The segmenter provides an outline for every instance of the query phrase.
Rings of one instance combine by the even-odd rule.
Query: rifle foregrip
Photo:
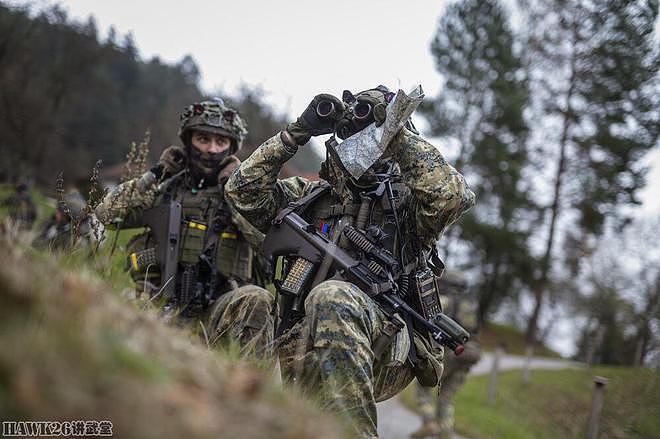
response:
[[[434,319],[434,323],[452,338],[459,346],[465,343],[469,340],[470,336],[469,332],[465,330],[462,326],[450,317],[443,313],[439,313]]]

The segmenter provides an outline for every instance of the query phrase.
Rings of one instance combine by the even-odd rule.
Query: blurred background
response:
[[[438,245],[448,267],[464,272],[479,302],[478,315],[484,339],[506,340],[508,352],[523,354],[527,345],[590,364],[660,367],[660,75],[660,29],[657,0],[497,0],[333,2],[286,1],[193,2],[71,0],[67,1],[0,1],[0,179],[7,187],[25,182],[32,191],[54,198],[57,176],[62,170],[66,186],[84,189],[96,160],[103,160],[101,176],[108,185],[119,180],[130,143],[139,141],[150,131],[150,161],[154,161],[166,146],[177,143],[178,112],[186,105],[208,96],[221,96],[236,106],[248,121],[249,131],[243,158],[299,114],[316,93],[327,92],[340,96],[343,89],[357,91],[383,84],[395,90],[421,84],[427,96],[414,121],[421,130],[464,175],[478,196],[478,205],[446,234]],[[284,172],[289,175],[315,176],[324,154],[321,141],[301,151]]]

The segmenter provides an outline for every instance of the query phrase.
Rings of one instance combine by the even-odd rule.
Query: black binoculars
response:
[[[351,113],[356,119],[361,120],[366,119],[371,114],[372,106],[368,102],[356,101],[346,106],[345,110],[343,110],[341,114],[336,114],[337,109],[333,101],[327,100],[321,100],[316,107],[316,113],[321,118],[331,118],[340,119],[345,112]]]

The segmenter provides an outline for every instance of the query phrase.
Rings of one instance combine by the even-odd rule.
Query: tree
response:
[[[597,363],[610,364],[642,365],[648,358],[650,354],[659,348],[660,333],[660,251],[655,242],[660,231],[660,221],[640,220],[630,224],[621,234],[611,228],[599,242],[594,253],[587,258],[579,276],[572,284],[575,293],[574,303],[577,312],[586,318],[578,345],[580,353],[584,353],[587,358],[594,356]]]
[[[476,273],[474,287],[480,293],[480,317],[482,322],[491,310],[505,297],[513,295],[528,283],[534,262],[528,248],[528,237],[531,232],[530,214],[535,208],[525,181],[525,172],[529,160],[526,144],[528,129],[524,114],[529,98],[528,88],[519,48],[508,23],[508,16],[496,0],[466,0],[451,4],[440,20],[431,48],[437,69],[443,76],[445,83],[441,94],[423,108],[433,134],[459,141],[460,148],[454,165],[467,176],[468,181],[477,194],[478,204],[458,226],[458,237],[466,248],[465,266]]]
[[[658,51],[653,42],[652,33],[657,14],[657,2],[653,0],[611,0],[595,3],[583,0],[564,0],[544,1],[524,0],[520,9],[527,12],[525,18],[529,23],[527,44],[530,49],[528,60],[537,117],[534,126],[538,128],[544,166],[554,159],[554,175],[545,175],[552,197],[545,209],[545,221],[548,227],[539,270],[533,282],[534,308],[528,322],[527,343],[536,343],[539,317],[552,281],[553,261],[561,258],[553,251],[557,242],[562,241],[568,257],[563,259],[572,273],[577,273],[579,261],[603,231],[606,213],[623,224],[625,219],[617,208],[622,205],[638,203],[636,193],[644,184],[644,170],[639,163],[641,157],[657,143],[659,128],[658,115],[654,111],[659,103],[657,91]],[[569,218],[575,227],[562,234],[558,226],[562,217]]]
[[[118,46],[116,33],[111,31],[107,43],[99,42],[95,21],[91,17],[83,24],[71,21],[63,10],[55,5],[34,15],[29,7],[13,8],[0,4],[0,130],[0,152],[3,158],[0,168],[0,175],[5,179],[32,177],[40,184],[52,186],[59,169],[54,169],[52,164],[63,160],[67,181],[85,180],[90,168],[99,158],[109,165],[121,161],[130,142],[141,137],[147,128],[151,128],[155,159],[160,150],[177,141],[176,132],[179,113],[184,106],[201,97],[195,63],[191,58],[181,65],[167,65],[154,60],[147,62],[140,60],[130,33]]]

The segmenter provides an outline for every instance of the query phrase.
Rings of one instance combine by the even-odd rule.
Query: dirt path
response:
[[[389,400],[378,404],[378,429],[380,439],[408,439],[411,433],[418,429],[421,424],[421,420],[419,416],[407,408],[395,397]],[[558,359],[533,357],[530,364],[531,369],[561,369],[583,367],[581,363]],[[524,356],[504,355],[500,361],[500,370],[523,369],[526,360]],[[490,372],[494,356],[492,353],[484,353],[480,361],[470,371],[470,375],[484,375]],[[456,434],[455,439],[464,439]]]

